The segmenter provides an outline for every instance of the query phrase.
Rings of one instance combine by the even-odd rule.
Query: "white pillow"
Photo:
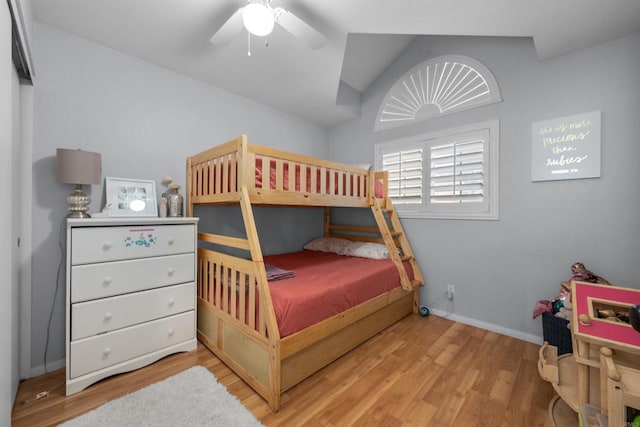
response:
[[[379,243],[363,242],[348,242],[348,244],[342,248],[341,252],[336,252],[340,255],[351,256],[375,259],[388,259],[389,255],[388,248],[384,245]]]
[[[338,253],[345,246],[350,243],[347,239],[327,237],[319,237],[309,242],[304,245],[304,249],[308,250],[333,253]]]

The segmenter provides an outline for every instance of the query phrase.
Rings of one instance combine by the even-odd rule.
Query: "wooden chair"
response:
[[[620,426],[631,425],[626,418],[627,414],[626,408],[629,407],[640,409],[640,370],[628,367],[615,363],[613,359],[613,353],[611,349],[602,346],[600,353],[601,401],[601,413],[608,416],[609,426]]]

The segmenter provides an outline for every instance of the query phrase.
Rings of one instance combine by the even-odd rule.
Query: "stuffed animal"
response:
[[[573,272],[572,280],[586,281],[586,282],[610,285],[610,283],[605,279],[603,277],[594,275],[591,271],[586,268],[583,263],[577,262],[571,266],[572,274]]]
[[[600,276],[596,275],[586,268],[584,264],[580,262],[575,262],[577,263],[572,264],[571,269],[573,276],[569,280],[565,282],[561,282],[561,291],[571,291],[571,280],[581,281],[606,285],[611,285],[607,280]]]

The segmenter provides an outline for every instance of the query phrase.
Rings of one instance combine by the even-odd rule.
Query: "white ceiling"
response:
[[[454,35],[532,37],[539,58],[543,60],[632,33],[640,31],[640,1],[636,0],[353,0],[273,0],[272,4],[289,10],[325,35],[329,39],[323,48],[313,51],[293,36],[277,26],[269,38],[269,46],[265,47],[261,39],[252,36],[251,57],[247,57],[247,36],[245,31],[225,46],[213,46],[208,40],[237,8],[245,5],[247,0],[31,0],[36,20],[180,73],[328,126],[332,126],[354,118],[355,111],[336,102],[341,81],[362,93],[417,35]]]

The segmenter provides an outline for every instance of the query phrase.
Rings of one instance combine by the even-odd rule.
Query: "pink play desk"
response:
[[[577,363],[578,385],[578,404],[589,403],[600,405],[598,391],[601,376],[597,374],[600,364],[600,347],[612,348],[616,362],[636,368],[640,368],[640,334],[632,328],[629,324],[598,318],[597,309],[610,309],[627,311],[631,305],[640,304],[640,289],[634,289],[595,284],[586,282],[572,281],[573,318],[571,322],[574,356]],[[584,314],[590,318],[583,318]]]

